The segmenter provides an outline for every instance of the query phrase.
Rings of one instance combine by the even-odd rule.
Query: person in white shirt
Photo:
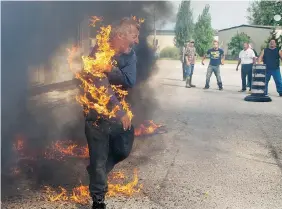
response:
[[[244,43],[244,48],[239,54],[239,58],[238,63],[236,69],[237,72],[240,64],[242,65],[241,67],[241,71],[242,89],[238,92],[245,92],[246,90],[246,77],[248,77],[248,83],[250,84],[250,88],[249,91],[251,91],[252,73],[252,69],[253,65],[256,61],[256,57],[254,51],[249,47],[249,43]]]

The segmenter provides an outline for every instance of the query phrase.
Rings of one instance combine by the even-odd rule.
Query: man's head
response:
[[[113,28],[111,32],[111,40],[112,46],[116,49],[118,53],[129,53],[131,49],[134,45],[139,43],[139,32],[140,26],[137,21],[136,21],[131,18],[124,18],[117,26],[113,27]]]
[[[213,43],[213,47],[214,49],[218,49],[219,45],[217,40],[214,40]]]
[[[190,40],[189,45],[190,43],[190,47],[194,47],[194,40]]]
[[[249,43],[247,42],[246,41],[243,45],[244,50],[247,50],[249,47]]]
[[[271,48],[276,48],[276,40],[272,39],[271,41],[270,39],[269,46]]]

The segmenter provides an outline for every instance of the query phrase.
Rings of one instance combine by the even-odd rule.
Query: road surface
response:
[[[151,119],[166,126],[167,133],[136,140],[136,147],[129,158],[117,166],[115,170],[124,169],[130,171],[134,168],[138,168],[139,181],[143,186],[142,192],[130,198],[111,198],[107,200],[108,208],[119,209],[204,209],[277,209],[282,208],[282,115],[282,98],[278,96],[272,79],[269,92],[273,101],[269,103],[249,103],[242,99],[248,94],[236,92],[241,89],[240,73],[235,71],[235,65],[223,65],[221,71],[224,91],[218,91],[214,74],[211,80],[211,89],[204,90],[206,66],[196,65],[193,83],[198,87],[188,90],[182,80],[181,64],[177,61],[162,60],[158,62],[159,71],[153,76],[148,85],[152,86],[152,92],[144,92],[144,96],[153,95],[158,105]],[[79,206],[64,204],[57,204],[41,203],[40,207],[33,208],[91,208],[88,206]]]

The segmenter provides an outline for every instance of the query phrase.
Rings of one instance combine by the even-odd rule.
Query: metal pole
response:
[[[156,18],[155,13],[156,9],[155,8],[155,3],[154,5],[154,39],[153,44],[155,48],[156,46]]]

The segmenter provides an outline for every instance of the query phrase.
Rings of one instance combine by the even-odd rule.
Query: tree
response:
[[[275,41],[276,39],[277,47],[280,48],[282,51],[282,34],[278,29],[277,31],[274,27],[273,29],[270,33],[270,35],[267,40],[266,39],[264,46],[263,44],[262,48],[266,48],[269,44],[270,40],[274,39]]]
[[[231,54],[234,56],[236,55],[238,56],[243,47],[243,44],[246,42],[250,42],[250,38],[247,34],[243,33],[238,33],[234,36],[233,36],[230,42],[229,44],[228,42],[228,49],[231,50]]]
[[[209,5],[206,5],[201,15],[199,15],[198,19],[195,25],[194,31],[195,47],[197,52],[200,56],[204,56],[204,55],[209,48],[211,47],[213,39],[214,39],[214,30],[212,29],[211,22],[211,16],[209,12]]]
[[[261,1],[256,1],[251,3],[247,11],[248,11],[249,15],[247,18],[248,18],[250,24],[261,25],[274,26],[276,23],[280,25],[281,27],[282,23],[282,18],[280,21],[276,22],[273,17],[276,15],[281,15],[282,11],[282,1],[277,0],[275,1],[271,1],[259,0]]]
[[[188,1],[182,1],[180,4],[177,15],[177,19],[175,27],[175,43],[177,47],[181,47],[185,45],[183,44],[188,41],[188,40],[192,38],[193,30],[193,13],[191,7],[191,2],[190,0]]]

